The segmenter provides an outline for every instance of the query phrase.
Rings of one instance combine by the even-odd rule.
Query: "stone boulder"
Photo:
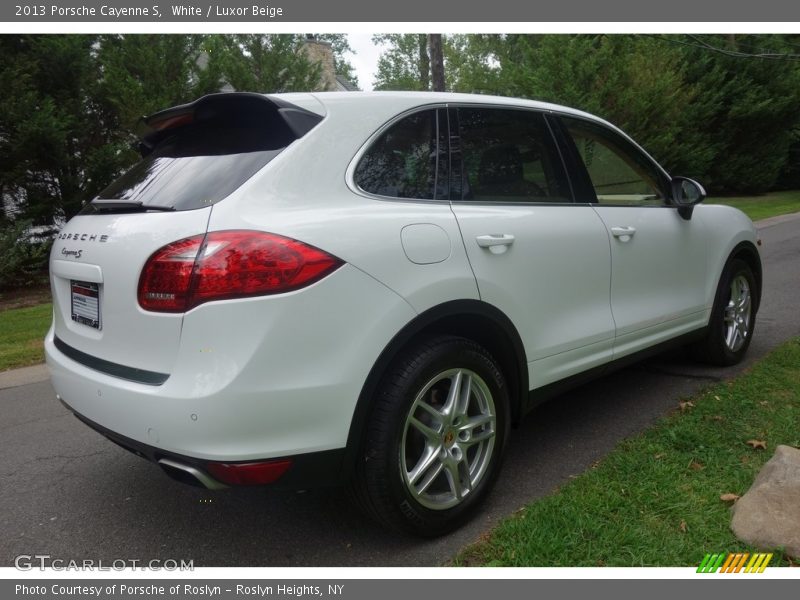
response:
[[[737,538],[762,550],[771,550],[777,547],[783,547],[789,556],[800,557],[800,450],[789,446],[781,445],[776,448],[774,456],[763,466],[749,490],[732,507],[733,518],[730,526]]]

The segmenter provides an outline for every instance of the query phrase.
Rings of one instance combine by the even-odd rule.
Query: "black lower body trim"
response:
[[[169,378],[169,374],[162,373],[130,367],[95,357],[73,348],[54,335],[54,346],[67,357],[89,368],[126,380],[154,386],[161,385]]]
[[[342,467],[345,449],[341,449],[308,453],[284,457],[274,457],[274,459],[290,459],[293,465],[277,482],[268,485],[274,489],[289,489],[293,490],[335,486],[343,483],[344,479]],[[210,461],[163,450],[116,433],[78,413],[62,399],[62,403],[82,422],[122,448],[142,458],[155,463],[162,459],[169,459],[175,462],[187,465],[206,473],[207,466]],[[217,461],[230,463],[243,462],[258,462],[258,458],[246,461]]]
[[[530,391],[528,397],[528,401],[525,412],[528,412],[540,404],[552,398],[591,381],[671,349],[689,344],[704,338],[708,329],[705,327],[633,353],[599,366]]]

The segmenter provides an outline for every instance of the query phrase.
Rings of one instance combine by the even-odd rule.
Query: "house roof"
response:
[[[347,80],[341,75],[336,75],[335,78],[337,83],[337,87],[342,91],[360,91],[358,87],[351,82]]]

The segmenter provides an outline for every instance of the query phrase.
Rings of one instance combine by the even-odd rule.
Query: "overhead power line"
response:
[[[800,54],[763,52],[757,53],[751,53],[717,47],[710,44],[693,34],[687,34],[685,36],[695,41],[694,43],[683,41],[678,39],[655,35],[649,35],[649,37],[672,43],[718,53],[735,58],[778,60],[793,62],[800,62]]]

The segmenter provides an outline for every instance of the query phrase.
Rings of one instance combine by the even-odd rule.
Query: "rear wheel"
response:
[[[479,345],[466,339],[449,336],[427,338],[408,352],[395,363],[381,385],[369,423],[365,447],[357,467],[354,486],[358,499],[379,522],[394,529],[428,537],[444,534],[460,525],[480,503],[489,491],[498,473],[508,431],[508,395],[503,377],[493,358]]]
[[[733,259],[728,264],[721,277],[706,337],[694,347],[695,356],[702,361],[721,366],[733,365],[741,361],[748,349],[755,324],[756,311],[755,296],[757,289],[753,271],[747,263],[739,259]]]

